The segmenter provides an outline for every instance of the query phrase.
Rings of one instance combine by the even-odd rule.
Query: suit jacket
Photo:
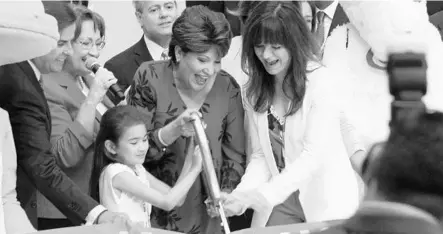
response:
[[[50,142],[51,124],[51,118],[46,98],[32,68],[28,62],[6,65],[0,67],[0,107],[9,112],[17,155],[18,164],[17,185],[18,199],[27,212],[28,216],[32,221],[36,222],[36,211],[35,190],[37,189],[46,197],[75,224],[79,224],[83,222],[91,210],[99,204],[85,193],[58,168],[54,155],[50,152],[52,147]]]
[[[26,233],[35,232],[35,230],[32,226],[26,214],[17,199],[16,185],[17,179],[17,159],[13,136],[8,113],[2,109],[0,109],[0,173],[0,191],[1,196],[0,205],[0,233],[6,233],[10,234],[17,233]]]
[[[367,204],[364,202],[357,212],[349,219],[340,224],[318,232],[309,232],[313,234],[351,234],[355,233],[368,234],[390,234],[394,233],[409,234],[439,234],[443,233],[441,226],[438,221],[426,213],[413,207],[401,204],[393,203],[392,204],[383,202],[384,205],[377,205],[379,202]]]
[[[77,114],[83,101],[85,100],[85,96],[80,89],[72,76],[63,72],[58,73],[52,73],[44,76],[44,90],[48,103],[51,114],[52,124],[52,131],[50,140],[52,146],[51,150],[56,159],[57,163],[60,167],[85,193],[89,194],[89,184],[93,165],[94,147],[94,140],[99,128],[99,122],[101,118],[100,112],[96,111],[96,119],[94,135],[92,135],[76,120]],[[37,197],[38,205],[38,217],[51,218],[62,218],[66,217],[46,199],[39,193]]]
[[[142,38],[135,44],[119,54],[115,56],[106,62],[104,66],[107,69],[112,72],[117,79],[117,84],[125,91],[132,83],[135,73],[141,64],[144,62],[153,60],[153,59],[147,47],[143,35]],[[115,103],[118,103],[109,91],[107,94],[110,99]]]
[[[332,20],[330,28],[328,32],[328,37],[329,37],[334,29],[339,26],[342,25],[349,23],[349,19],[340,4],[338,4]]]
[[[335,80],[330,77],[339,74],[327,68],[321,67],[308,74],[308,79],[306,91],[302,106],[294,115],[286,117],[284,141],[284,155],[287,167],[280,173],[278,172],[271,145],[267,126],[267,112],[259,113],[254,111],[247,100],[245,99],[251,147],[250,161],[241,182],[235,190],[240,191],[246,191],[250,189],[257,189],[267,201],[271,208],[267,210],[254,212],[253,227],[259,227],[265,225],[274,206],[283,202],[295,191],[300,190],[300,199],[307,222],[313,222],[338,219],[344,219],[350,217],[357,208],[359,201],[359,192],[356,178],[342,141],[340,127],[340,108],[337,104],[341,102],[334,86]]]

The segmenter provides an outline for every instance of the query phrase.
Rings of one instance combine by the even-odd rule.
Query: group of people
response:
[[[413,229],[428,226],[439,231],[437,221],[439,213],[419,200],[432,197],[439,205],[438,178],[427,183],[421,176],[427,173],[401,160],[427,166],[438,177],[442,172],[436,163],[441,151],[437,149],[424,153],[426,147],[432,148],[438,143],[443,122],[442,114],[423,114],[416,118],[417,125],[400,125],[393,129],[387,143],[370,151],[371,163],[364,181],[368,184],[367,198],[376,200],[381,198],[418,207],[419,211],[397,204],[367,204],[358,209],[363,192],[360,177],[362,165],[366,165],[369,142],[360,133],[349,108],[350,90],[349,78],[353,72],[331,61],[330,47],[342,42],[335,40],[333,31],[341,25],[350,24],[345,10],[354,8],[353,3],[342,4],[337,1],[243,1],[233,14],[241,18],[241,35],[233,38],[230,25],[225,16],[200,5],[189,7],[178,15],[176,1],[133,1],[136,17],[143,30],[143,37],[137,43],[108,61],[93,74],[84,61],[98,58],[106,43],[106,26],[103,17],[86,7],[52,1],[43,3],[45,13],[57,19],[59,36],[56,47],[45,55],[0,67],[0,107],[6,111],[1,117],[7,133],[2,143],[4,187],[15,197],[15,177],[17,177],[17,197],[27,216],[19,208],[16,214],[22,220],[14,225],[6,223],[6,233],[19,233],[73,226],[81,224],[122,223],[128,226],[152,227],[186,233],[224,233],[219,218],[210,211],[209,191],[202,173],[202,158],[193,127],[193,114],[197,113],[203,121],[214,166],[222,193],[221,199],[232,230],[253,227],[272,226],[352,218],[343,225],[346,230],[359,230],[353,220],[374,215],[373,209],[382,206],[386,214],[394,208],[427,217],[424,223],[413,219]],[[347,33],[346,48],[354,48],[354,26],[344,26]],[[110,88],[117,85],[125,92],[125,100],[120,100]],[[421,171],[408,177],[401,173],[415,170]],[[416,143],[412,138],[418,135],[424,139]],[[430,155],[421,159],[415,158],[422,153]],[[402,184],[400,178],[412,183]],[[367,26],[354,24],[357,29]],[[421,4],[411,1],[408,5]],[[436,129],[435,136],[430,129]]]

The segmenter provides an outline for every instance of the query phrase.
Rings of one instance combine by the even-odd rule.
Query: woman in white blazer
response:
[[[300,12],[295,5],[290,2],[269,1],[257,4],[248,18],[243,32],[242,67],[247,69],[250,78],[244,94],[252,148],[251,158],[241,182],[231,194],[222,194],[227,215],[238,215],[250,207],[255,210],[252,227],[280,225],[302,222],[309,222],[348,218],[356,209],[359,202],[359,195],[357,181],[342,140],[340,128],[340,112],[344,93],[339,84],[340,74],[322,66],[316,59],[318,48],[308,29]]]

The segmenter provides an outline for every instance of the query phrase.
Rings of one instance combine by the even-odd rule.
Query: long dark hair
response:
[[[299,8],[299,4],[294,4],[290,2],[280,1],[268,1],[262,2],[255,6],[247,20],[243,31],[242,68],[250,78],[247,84],[246,96],[256,112],[263,113],[269,108],[275,93],[275,78],[267,72],[258,58],[255,53],[254,47],[262,43],[277,44],[284,46],[289,52],[291,60],[287,73],[283,81],[283,91],[285,96],[291,100],[291,107],[286,116],[293,114],[301,107],[306,90],[307,72],[308,74],[307,66],[309,61],[318,61],[316,55],[319,49],[307,26]]]
[[[106,150],[105,141],[109,140],[117,144],[123,133],[130,127],[144,123],[142,115],[134,106],[117,106],[110,109],[101,117],[100,129],[97,135],[95,143],[94,162],[90,183],[91,196],[98,201],[100,201],[99,197],[99,180],[102,170],[111,163],[115,163],[115,156]]]

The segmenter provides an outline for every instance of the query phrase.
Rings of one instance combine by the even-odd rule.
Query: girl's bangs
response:
[[[285,45],[284,41],[286,37],[282,23],[275,17],[270,17],[261,21],[253,27],[251,31],[251,35],[253,39],[253,44],[255,45],[266,44],[276,44]]]

